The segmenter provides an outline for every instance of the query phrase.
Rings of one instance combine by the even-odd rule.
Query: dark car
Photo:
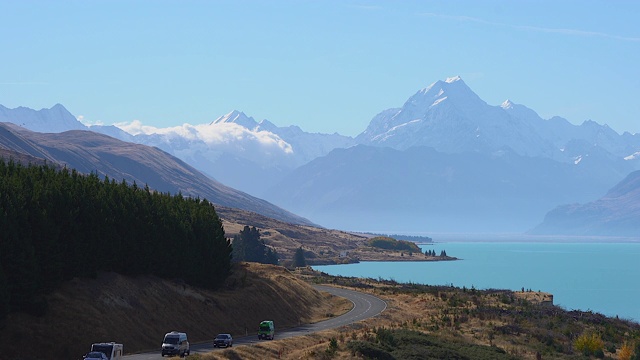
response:
[[[215,347],[232,347],[233,345],[233,340],[231,335],[229,334],[218,334],[214,340],[213,345]]]
[[[83,359],[90,360],[108,360],[107,356],[104,353],[96,351],[95,351],[87,353],[83,357]]]

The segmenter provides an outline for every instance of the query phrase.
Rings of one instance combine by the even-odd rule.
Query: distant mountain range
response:
[[[179,158],[221,182],[255,195],[260,196],[270,187],[286,177],[288,173],[297,167],[325,154],[334,149],[348,147],[355,144],[355,139],[337,134],[315,134],[304,132],[298,126],[278,127],[266,120],[258,122],[239,111],[233,111],[207,124],[193,126],[186,124],[182,126],[158,130],[158,132],[129,134],[115,127],[92,126],[91,130],[103,133],[123,140],[157,147]]]
[[[533,228],[542,221],[549,210],[568,203],[588,203],[597,199],[632,172],[640,169],[640,134],[617,133],[607,126],[588,120],[576,126],[559,117],[544,120],[528,107],[507,101],[497,107],[487,104],[457,76],[430,85],[410,97],[401,107],[384,110],[374,117],[367,128],[355,138],[334,134],[308,133],[296,126],[278,127],[265,119],[259,122],[239,111],[233,111],[206,124],[150,130],[110,126],[93,126],[89,129],[128,142],[154,146],[180,159],[228,186],[247,192],[324,226],[349,230],[381,232],[523,232]],[[86,128],[59,104],[50,109],[37,111],[24,108],[8,109],[0,106],[0,121],[7,121],[42,132],[57,132],[67,129]],[[597,231],[603,236],[609,233],[604,225]]]

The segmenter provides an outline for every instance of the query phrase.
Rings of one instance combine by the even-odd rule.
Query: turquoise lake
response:
[[[635,242],[619,243],[542,243],[520,242],[443,242],[420,246],[423,250],[432,249],[438,254],[444,249],[448,255],[462,259],[457,261],[423,262],[365,262],[343,265],[313,266],[318,270],[329,274],[356,277],[392,279],[399,282],[409,282],[434,285],[450,285],[469,288],[522,290],[522,288],[553,293],[554,303],[568,310],[587,310],[640,322],[640,243]]]

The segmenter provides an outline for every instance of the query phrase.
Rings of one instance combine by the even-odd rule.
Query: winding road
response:
[[[320,322],[279,331],[276,323],[276,340],[303,335],[310,333],[336,328],[376,316],[381,313],[386,309],[387,305],[383,300],[375,296],[357,291],[321,285],[314,285],[315,289],[348,299],[353,303],[353,308],[348,312],[342,315]],[[160,350],[151,352],[129,355],[125,356],[124,359],[129,360],[139,360],[158,359],[162,358]],[[191,353],[206,353],[214,350],[212,340],[205,343],[191,344]],[[258,340],[256,335],[249,336],[234,337],[234,346],[255,344],[266,340]],[[126,342],[124,346],[126,352]]]

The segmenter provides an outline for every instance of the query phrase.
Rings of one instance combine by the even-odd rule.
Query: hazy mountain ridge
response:
[[[579,166],[541,158],[526,157],[507,149],[488,154],[473,152],[450,154],[442,153],[428,147],[413,147],[406,150],[359,145],[348,149],[338,149],[297,169],[281,183],[270,190],[266,199],[289,210],[332,228],[386,232],[392,231],[417,232],[431,231],[442,232],[522,232],[538,224],[549,209],[576,199],[587,202],[602,195],[621,174],[611,166],[604,168],[597,162],[587,160]]]
[[[0,123],[0,143],[3,148],[31,156],[74,169],[82,173],[96,173],[100,176],[106,176],[117,181],[125,180],[130,184],[136,183],[141,187],[147,185],[153,190],[175,194],[180,193],[185,196],[205,198],[213,203],[255,212],[288,222],[311,225],[310,221],[279,208],[267,202],[226,186],[207,177],[191,166],[157,148],[121,141],[105,135],[89,131],[75,130],[58,133],[42,133],[30,131],[12,124]]]
[[[79,121],[65,108],[60,104],[56,104],[49,109],[34,110],[26,107],[19,107],[14,109],[10,109],[0,105],[0,122],[10,122],[33,131],[48,133],[46,132],[54,133],[72,130],[88,130],[88,128]]]
[[[560,206],[547,213],[543,222],[532,230],[531,234],[560,234],[596,236],[604,235],[640,237],[640,171],[635,171],[608,191],[606,195],[595,201],[583,204],[572,204]]]

